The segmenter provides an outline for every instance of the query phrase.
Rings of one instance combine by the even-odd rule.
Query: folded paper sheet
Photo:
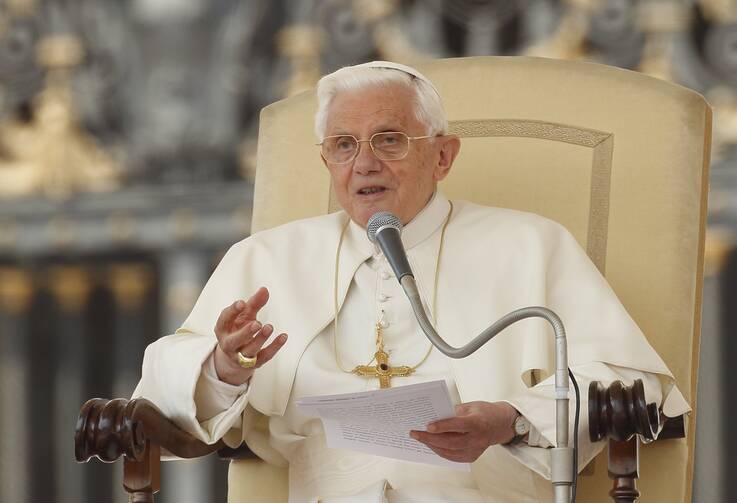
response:
[[[440,457],[424,445],[409,436],[410,430],[425,430],[428,423],[455,416],[454,409],[445,381],[439,380],[393,388],[354,393],[305,397],[298,400],[297,405],[304,414],[321,418],[325,429],[328,447],[353,450],[386,457],[469,470],[469,464],[453,462]]]

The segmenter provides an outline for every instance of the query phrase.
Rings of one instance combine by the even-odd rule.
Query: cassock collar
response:
[[[430,201],[402,230],[402,240],[406,250],[410,250],[431,236],[444,222],[448,214],[450,204],[448,199],[437,189]],[[364,253],[368,255],[377,255],[381,252],[367,237],[366,229],[351,220],[346,238]]]

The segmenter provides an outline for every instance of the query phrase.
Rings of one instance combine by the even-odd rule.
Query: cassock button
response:
[[[380,274],[381,278],[385,280],[389,279],[391,276],[387,271],[383,270],[382,270]]]
[[[391,297],[385,294],[379,294],[378,299],[381,302],[385,302]]]
[[[381,319],[379,322],[379,326],[383,329],[388,328],[390,324],[389,323],[389,322],[384,319]]]

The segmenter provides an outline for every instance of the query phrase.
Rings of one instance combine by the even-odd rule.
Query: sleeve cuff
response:
[[[195,396],[195,400],[197,407],[197,417],[200,422],[204,422],[209,420],[233,407],[237,400],[248,391],[249,387],[248,383],[237,386],[226,383],[220,380],[217,375],[214,360],[214,351],[205,361],[202,365],[202,370],[196,387]]]

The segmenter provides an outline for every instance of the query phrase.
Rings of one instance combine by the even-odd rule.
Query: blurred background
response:
[[[0,503],[83,502],[125,502],[121,466],[73,463],[73,433],[79,407],[88,397],[129,397],[137,381],[145,344],[177,328],[218,260],[229,245],[248,235],[259,111],[263,106],[314,85],[319,76],[344,65],[385,58],[411,64],[429,58],[481,55],[530,55],[595,61],[638,71],[687,86],[705,95],[715,108],[714,137],[699,390],[695,502],[737,502],[737,483],[729,474],[737,462],[735,432],[726,428],[737,409],[726,388],[731,361],[737,357],[737,236],[737,3],[729,0],[0,0]],[[164,464],[162,502],[169,503],[225,502],[227,464],[213,456],[202,460]]]

